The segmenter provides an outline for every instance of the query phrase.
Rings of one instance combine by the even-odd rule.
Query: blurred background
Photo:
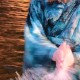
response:
[[[0,0],[0,80],[15,80],[14,78],[16,77],[16,73],[15,73],[17,70],[20,75],[22,71],[23,58],[24,50],[24,38],[23,33],[24,35],[23,31],[24,33],[24,27],[26,20],[28,12],[29,4],[30,0]]]

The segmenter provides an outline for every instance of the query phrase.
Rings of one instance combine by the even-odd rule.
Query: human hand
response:
[[[52,60],[55,61],[56,61],[56,67],[58,68],[62,68],[66,69],[73,65],[74,63],[74,57],[71,50],[69,45],[65,42],[63,42],[59,47],[55,53],[53,55]]]

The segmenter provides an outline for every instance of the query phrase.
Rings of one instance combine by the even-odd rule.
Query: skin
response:
[[[66,42],[63,42],[60,46],[55,52],[52,58],[53,61],[56,61],[56,68],[61,69],[66,69],[71,68],[74,63],[74,57],[70,47]]]

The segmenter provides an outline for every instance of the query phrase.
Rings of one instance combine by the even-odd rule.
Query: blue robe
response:
[[[24,31],[25,45],[24,62],[24,70],[28,69],[26,68],[38,67],[42,66],[44,67],[48,67],[49,69],[55,67],[55,63],[56,62],[52,61],[52,56],[54,56],[54,53],[60,45],[62,43],[65,41],[69,44],[71,45],[73,54],[77,54],[75,55],[80,56],[80,4],[79,0],[73,0],[73,1],[66,4],[57,2],[57,1],[50,3],[46,0],[31,0],[30,6],[29,9],[29,13],[27,18],[25,27]]]

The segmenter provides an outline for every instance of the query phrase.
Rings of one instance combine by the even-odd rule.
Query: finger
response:
[[[69,45],[67,45],[67,54],[69,53],[73,54],[72,53],[71,49]]]
[[[63,59],[66,53],[66,46],[67,46],[66,42],[63,42],[59,48],[60,52],[61,50],[60,54],[61,52],[61,57],[63,57]]]

